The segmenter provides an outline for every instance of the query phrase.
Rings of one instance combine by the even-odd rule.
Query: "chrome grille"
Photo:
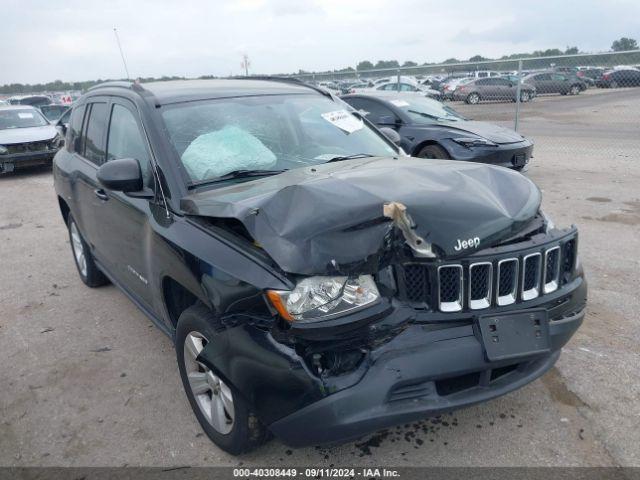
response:
[[[446,264],[437,266],[427,263],[415,263],[402,265],[397,271],[400,277],[399,286],[401,298],[412,302],[416,308],[431,308],[444,312],[458,312],[464,310],[479,310],[495,306],[500,307],[531,300],[558,290],[563,282],[567,282],[576,264],[576,240],[574,238],[543,250],[530,253],[526,255],[467,263]]]
[[[558,289],[560,272],[560,247],[559,246],[546,250],[544,256],[544,276],[543,293],[550,293]]]
[[[522,275],[522,281],[521,294],[522,300],[530,300],[539,296],[540,292],[540,277],[541,255],[540,253],[534,253],[525,256],[523,260]]]
[[[492,283],[492,273],[493,267],[490,262],[473,263],[469,267],[469,309],[478,309],[487,308],[491,305]]]
[[[517,258],[510,258],[499,261],[497,274],[498,278],[497,306],[501,306],[509,305],[516,302],[518,279],[518,271],[519,263]]]
[[[463,270],[461,265],[447,265],[438,267],[439,295],[439,302],[440,310],[444,312],[454,312],[462,310],[463,286]]]

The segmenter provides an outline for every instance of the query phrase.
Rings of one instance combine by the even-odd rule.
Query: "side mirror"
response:
[[[387,127],[383,127],[379,129],[390,141],[397,145],[401,144],[401,137],[398,132],[397,132],[391,128]]]
[[[97,170],[97,178],[101,185],[109,190],[125,192],[137,192],[143,189],[143,183],[142,174],[138,160],[130,158],[112,160],[105,163]]]

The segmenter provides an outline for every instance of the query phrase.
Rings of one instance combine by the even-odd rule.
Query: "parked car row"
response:
[[[577,95],[590,87],[615,88],[640,86],[640,71],[637,67],[620,65],[610,69],[602,67],[570,67],[560,66],[542,70],[534,70],[503,72],[488,70],[480,70],[467,73],[456,73],[445,75],[412,76],[405,75],[355,81],[321,82],[320,86],[340,95],[372,92],[376,90],[408,92],[419,92],[428,97],[441,100],[456,100],[474,104],[484,101],[516,101],[519,88],[521,101],[527,102],[539,95],[557,94],[564,95]]]

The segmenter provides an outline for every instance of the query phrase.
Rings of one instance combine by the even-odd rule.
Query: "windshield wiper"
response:
[[[326,161],[325,163],[328,163],[352,159],[363,158],[375,157],[376,155],[369,154],[363,153],[357,153],[359,154],[354,154],[334,157]]]
[[[447,119],[445,118],[423,112],[412,110],[408,110],[408,112],[420,115],[424,117],[433,119],[438,121],[445,120]]]
[[[242,169],[233,171],[221,176],[213,178],[190,183],[188,187],[197,187],[199,186],[217,183],[233,179],[241,178],[256,177],[276,175],[286,171],[289,169],[273,170],[253,170]]]

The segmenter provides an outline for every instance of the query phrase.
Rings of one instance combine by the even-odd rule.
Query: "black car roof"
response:
[[[179,80],[163,81],[145,83],[119,82],[109,82],[92,87],[89,91],[98,93],[101,89],[126,88],[138,92],[143,96],[152,96],[157,105],[162,105],[181,102],[230,97],[262,95],[294,94],[315,93],[328,94],[317,88],[293,79],[270,78],[266,79],[256,78],[238,78],[236,79]]]

